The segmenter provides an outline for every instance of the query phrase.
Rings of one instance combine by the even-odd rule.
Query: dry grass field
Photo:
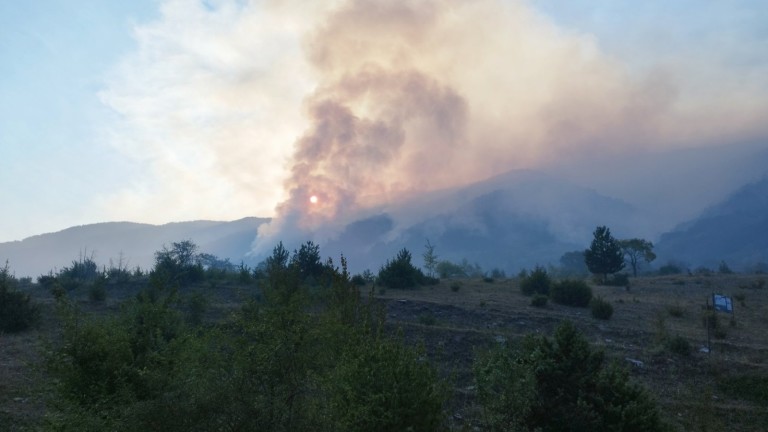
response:
[[[458,370],[457,394],[471,393],[472,383],[467,368],[471,366],[473,348],[501,341],[513,341],[528,333],[549,334],[563,320],[572,320],[594,346],[601,347],[609,357],[631,368],[631,375],[655,393],[667,418],[681,430],[722,431],[768,431],[768,289],[765,276],[729,275],[678,276],[632,278],[629,290],[620,287],[592,286],[594,294],[610,302],[614,308],[613,318],[605,321],[592,318],[589,308],[576,308],[549,303],[543,309],[530,306],[530,298],[522,295],[515,279],[486,282],[482,280],[452,281],[414,291],[390,290],[377,296],[388,301],[388,319],[390,324],[401,327],[409,337],[423,341],[446,367]],[[717,313],[718,326],[710,332],[710,352],[703,352],[708,343],[705,322],[707,301],[713,292],[731,296],[734,303],[734,314]],[[669,347],[669,341],[679,337],[690,343],[691,352],[687,355]],[[455,418],[472,418],[471,403],[456,406]]]
[[[629,289],[592,285],[593,292],[610,302],[614,308],[612,319],[605,321],[592,318],[589,308],[576,308],[549,303],[542,308],[530,306],[530,297],[523,296],[515,279],[479,280],[444,280],[438,285],[411,290],[373,290],[374,297],[385,307],[388,324],[410,342],[424,344],[428,353],[450,379],[455,389],[449,412],[457,429],[476,427],[478,412],[474,403],[471,367],[475,352],[496,343],[513,343],[527,333],[548,334],[563,320],[572,320],[593,345],[604,350],[606,355],[631,369],[631,376],[651,389],[658,399],[665,417],[681,431],[768,431],[768,275],[717,275],[713,274],[633,278]],[[0,335],[0,431],[33,430],[45,413],[44,375],[39,371],[40,346],[56,334],[58,322],[53,311],[53,299],[46,293],[37,291],[34,297],[43,304],[43,320],[38,329],[14,335]],[[711,352],[704,352],[707,345],[706,302],[713,292],[733,297],[735,314],[717,313],[717,327],[710,332]],[[209,319],[218,319],[238,305],[238,286],[218,287],[209,310]],[[82,306],[96,313],[108,313],[115,308],[118,296],[114,292],[105,304],[97,306],[82,300]],[[671,340],[688,342],[690,353],[686,355],[683,348],[670,344]]]

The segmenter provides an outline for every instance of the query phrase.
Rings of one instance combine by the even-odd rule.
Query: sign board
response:
[[[718,294],[713,294],[713,301],[714,309],[717,311],[729,313],[733,313],[733,307],[732,300],[730,297]]]

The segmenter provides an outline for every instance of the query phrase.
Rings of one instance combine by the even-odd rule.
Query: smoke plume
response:
[[[389,213],[394,203],[417,202],[424,194],[471,183],[515,169],[551,167],[572,160],[728,142],[767,136],[764,119],[768,117],[768,64],[749,57],[731,67],[722,67],[724,57],[703,45],[695,48],[695,61],[687,52],[675,52],[676,63],[646,58],[639,70],[618,56],[606,54],[595,35],[564,28],[536,10],[534,2],[495,0],[338,0],[318,1],[164,0],[159,20],[135,29],[139,48],[116,68],[101,98],[120,116],[107,136],[114,146],[146,168],[146,175],[115,195],[104,198],[103,206],[119,218],[155,222],[196,218],[233,218],[273,211],[274,221],[261,229],[253,253],[260,255],[282,239],[291,245],[310,238],[319,241],[336,236],[345,224],[366,216]]]
[[[673,93],[662,76],[634,83],[615,62],[601,56],[593,40],[586,36],[563,33],[521,3],[485,0],[470,2],[457,0],[409,1],[354,0],[335,8],[305,39],[306,54],[319,85],[304,103],[309,127],[295,145],[291,169],[285,187],[289,198],[278,206],[276,221],[262,230],[260,242],[295,236],[333,235],[334,227],[342,226],[368,210],[379,211],[389,203],[398,202],[418,194],[477,181],[516,168],[536,166],[567,152],[612,151],[613,140],[621,136],[622,146],[628,145],[627,134],[636,137],[632,145],[646,145],[645,136],[658,126]],[[317,196],[317,204],[310,204],[310,196]]]

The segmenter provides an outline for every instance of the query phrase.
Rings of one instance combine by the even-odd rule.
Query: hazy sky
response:
[[[345,209],[383,205],[402,196],[477,180],[515,168],[535,168],[578,154],[649,151],[760,139],[768,135],[768,1],[656,1],[350,0],[322,1],[170,0],[37,0],[0,2],[0,200],[0,241],[14,240],[75,225],[114,220],[161,223],[170,221],[276,215],[301,226],[336,217]],[[306,211],[308,195],[320,195],[320,204]]]

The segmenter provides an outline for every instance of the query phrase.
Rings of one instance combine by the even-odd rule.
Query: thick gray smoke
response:
[[[723,68],[725,56],[703,43],[692,52],[675,52],[671,62],[644,57],[641,70],[605,52],[596,36],[559,26],[536,10],[536,2],[499,0],[251,0],[218,0],[207,2],[161,0],[159,19],[136,28],[137,52],[124,58],[111,76],[101,98],[120,115],[106,139],[141,166],[143,175],[124,188],[99,200],[104,218],[160,222],[198,218],[233,219],[247,215],[274,216],[273,222],[261,230],[255,253],[267,251],[279,240],[332,239],[344,224],[359,218],[391,211],[391,206],[405,202],[420,203],[423,195],[472,183],[515,169],[540,169],[593,158],[713,144],[766,136],[768,74],[759,59]],[[400,210],[394,229],[414,213]]]
[[[294,241],[309,237],[321,241],[336,234],[339,227],[363,215],[381,211],[388,203],[402,202],[419,194],[478,181],[512,169],[541,165],[564,151],[610,151],[619,132],[645,136],[643,131],[654,126],[666,108],[669,93],[663,81],[635,83],[621,74],[618,66],[600,56],[590,38],[562,34],[522,4],[491,1],[466,2],[457,0],[405,1],[356,0],[347,2],[334,10],[306,37],[306,53],[318,80],[317,90],[304,102],[309,128],[296,143],[292,164],[285,186],[289,198],[278,206],[275,221],[261,230],[256,250],[269,248],[278,240]],[[624,144],[640,144],[624,138]]]

